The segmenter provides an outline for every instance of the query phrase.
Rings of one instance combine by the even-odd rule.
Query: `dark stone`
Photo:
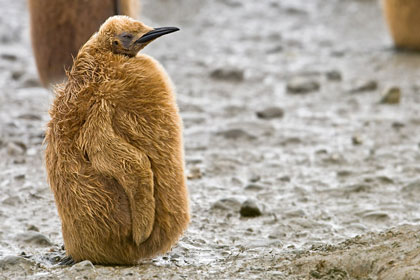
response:
[[[224,137],[224,138],[228,139],[232,139],[234,140],[239,139],[243,138],[242,139],[252,140],[257,138],[256,137],[248,133],[242,129],[236,128],[231,128],[233,129],[229,129],[222,131],[221,131],[216,134]]]
[[[334,70],[326,72],[326,76],[328,80],[333,81],[340,81],[342,80],[342,76],[340,72],[336,70]]]
[[[25,179],[26,175],[24,174],[19,174],[13,177],[15,178],[13,179],[17,180],[21,180]]]
[[[285,175],[278,178],[278,179],[283,182],[290,182],[291,180],[290,176]]]
[[[22,87],[24,88],[41,87],[41,85],[38,79],[36,78],[32,78],[30,77],[26,79],[22,82]]]
[[[240,210],[240,215],[243,217],[257,217],[262,215],[262,213],[255,201],[251,200],[247,200],[243,203],[242,204]]]
[[[283,109],[278,107],[272,106],[273,107],[268,107],[256,113],[257,117],[261,119],[265,119],[282,118],[284,115],[284,111]]]
[[[389,87],[391,88],[387,88],[383,94],[383,95],[380,101],[381,104],[398,104],[400,103],[401,95],[401,89],[398,87]]]
[[[359,136],[361,135],[353,135],[351,139],[352,140],[352,144],[355,145],[359,145],[363,144],[363,141],[361,137]]]
[[[277,45],[275,46],[270,48],[265,52],[268,54],[273,54],[282,52],[284,48],[282,45]]]
[[[221,80],[236,82],[240,82],[244,80],[244,72],[242,69],[230,68],[226,67],[228,68],[218,68],[211,71],[210,76],[210,77],[214,79]]]
[[[17,143],[13,142],[9,142],[7,145],[7,151],[8,155],[13,156],[23,155],[24,154],[26,150],[26,146],[22,146]]]
[[[297,77],[290,80],[287,84],[287,92],[293,94],[304,94],[319,90],[320,89],[320,85],[318,81],[308,78],[301,77]]]
[[[34,225],[29,225],[27,229],[28,231],[32,231],[39,232],[39,228]]]
[[[394,122],[393,121],[392,126],[394,129],[399,129],[404,127],[405,125],[404,123],[400,122]]]
[[[17,158],[19,159],[14,159],[13,162],[15,164],[22,164],[26,163],[26,159],[24,158]]]
[[[12,74],[12,79],[15,80],[19,80],[25,73],[24,71],[20,70],[15,70],[17,71],[13,71]]]
[[[250,184],[248,184],[245,188],[245,190],[250,191],[260,191],[264,189],[265,188],[261,185],[252,183]]]
[[[11,61],[15,61],[19,58],[16,55],[12,54],[3,53],[2,55],[1,53],[1,58],[5,60]]]
[[[258,175],[254,175],[250,177],[249,181],[254,183],[259,181],[261,178],[262,177]]]
[[[378,88],[378,84],[377,81],[373,80],[367,80],[369,81],[364,81],[357,83],[350,89],[351,94],[352,93],[356,93],[360,92],[373,91],[377,89]]]
[[[27,114],[22,114],[18,116],[19,119],[32,120],[42,120],[41,116],[39,115],[34,114],[30,113],[25,113]]]

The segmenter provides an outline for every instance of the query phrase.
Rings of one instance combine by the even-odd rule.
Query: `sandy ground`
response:
[[[178,100],[185,127],[186,163],[189,179],[192,219],[189,229],[170,253],[134,267],[113,267],[93,266],[88,260],[71,267],[60,267],[55,264],[64,254],[59,221],[51,192],[47,184],[43,162],[43,139],[52,93],[40,87],[30,47],[28,20],[25,0],[0,0],[0,169],[0,279],[420,279],[420,134],[420,54],[394,52],[377,2],[372,0],[313,0],[253,1],[227,0],[207,1],[175,0],[143,1],[143,20],[151,26],[179,26],[182,31],[157,41],[144,50],[162,62],[177,86]],[[390,87],[397,87],[401,94],[401,100],[381,102],[383,93]]]

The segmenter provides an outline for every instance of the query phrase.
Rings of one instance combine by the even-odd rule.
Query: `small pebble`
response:
[[[257,117],[261,119],[267,119],[282,118],[284,115],[284,110],[281,108],[274,106],[270,107],[268,107],[256,113]]]
[[[285,7],[284,10],[286,13],[294,15],[303,15],[307,14],[307,11],[304,10],[298,7],[294,7],[290,6],[289,7]]]
[[[23,76],[25,72],[22,70],[15,70],[17,71],[13,71],[12,74],[12,79],[14,80],[18,80]]]
[[[7,152],[10,156],[14,156],[23,155],[25,153],[26,149],[25,149],[20,145],[14,142],[9,142],[7,145]]]
[[[235,8],[240,7],[244,4],[242,2],[233,0],[226,0],[224,1],[223,2],[223,3],[230,7]]]
[[[249,179],[249,181],[254,183],[259,181],[261,178],[261,176],[257,175],[252,175]]]
[[[1,259],[0,260],[0,268],[5,269],[18,265],[20,266],[23,265],[33,265],[34,263],[34,262],[25,258],[18,256],[6,256]]]
[[[299,210],[293,210],[285,212],[284,215],[285,217],[290,218],[302,217],[306,216],[306,213],[301,209],[297,209]]]
[[[347,177],[353,174],[353,172],[348,170],[340,170],[336,172],[337,176],[342,177]]]
[[[223,138],[230,139],[234,139],[232,140],[241,139],[252,140],[257,138],[255,136],[250,134],[242,129],[232,128],[234,129],[229,129],[222,131],[221,131],[216,134],[225,137]]]
[[[224,198],[217,201],[213,204],[211,208],[213,209],[222,210],[228,210],[237,211],[240,209],[241,205],[241,204],[237,199],[233,198]]]
[[[13,179],[17,180],[21,180],[25,179],[26,175],[24,174],[19,174],[13,177],[15,178]]]
[[[377,81],[373,80],[366,80],[368,81],[357,82],[350,90],[351,93],[356,93],[360,92],[373,91],[377,89],[378,88],[378,84]]]
[[[355,145],[361,145],[363,142],[362,137],[361,139],[360,135],[355,135],[351,137],[352,141],[352,144]]]
[[[25,88],[40,87],[41,85],[38,79],[37,78],[29,77],[25,79],[22,83],[22,87]]]
[[[63,253],[55,252],[51,252],[53,253],[49,253],[45,255],[46,259],[52,264],[56,264],[60,262],[64,258]]]
[[[39,232],[39,228],[34,225],[29,225],[27,229],[28,231],[32,231]]]
[[[5,60],[11,61],[15,61],[19,58],[16,55],[12,54],[3,53],[2,55],[1,53],[1,58]]]
[[[398,129],[402,128],[406,125],[404,123],[400,122],[393,122],[392,125],[393,128]]]
[[[17,195],[9,195],[8,197],[3,200],[2,199],[2,204],[12,206],[17,206],[22,204],[22,202],[21,198]]]
[[[234,177],[231,178],[232,185],[237,186],[242,186],[243,184],[243,182],[240,178]]]
[[[257,217],[262,215],[262,213],[260,209],[257,205],[255,201],[251,200],[247,200],[243,203],[242,204],[240,209],[240,213],[241,217]]]
[[[273,47],[272,47],[268,49],[267,49],[266,53],[269,54],[273,54],[282,52],[284,48],[282,45],[277,45]]]
[[[304,94],[319,90],[320,89],[320,85],[318,81],[312,79],[300,77],[296,77],[291,80],[287,83],[287,92],[293,94]]]
[[[340,191],[342,191],[346,193],[359,193],[368,192],[372,189],[371,185],[363,183],[354,183],[341,188]]]
[[[80,272],[78,273],[86,271],[95,270],[95,268],[91,261],[87,260],[80,262],[73,265],[70,269],[71,271]]]
[[[203,159],[201,158],[186,158],[186,163],[189,164],[199,164],[203,162]]]
[[[290,182],[291,180],[290,176],[284,175],[286,176],[282,176],[278,178],[277,179],[283,182]]]
[[[18,116],[19,119],[32,120],[42,120],[42,117],[40,115],[31,113],[24,113],[26,114],[22,114]]]
[[[249,184],[245,187],[245,190],[250,191],[260,191],[264,189],[265,188],[261,185],[253,183]]]
[[[15,164],[22,164],[26,163],[26,159],[24,158],[17,158],[19,159],[14,159],[13,162]]]
[[[210,74],[210,77],[214,79],[221,80],[236,82],[240,82],[244,80],[244,72],[242,69],[232,68],[219,68],[212,70]]]
[[[16,237],[17,240],[27,244],[39,245],[42,246],[49,246],[53,245],[51,241],[44,235],[38,232],[30,230],[24,233],[20,234]]]
[[[342,80],[342,76],[340,72],[336,70],[334,70],[326,72],[326,76],[328,80],[333,81],[340,81]]]
[[[373,212],[367,213],[361,216],[365,219],[373,221],[381,221],[390,219],[390,217],[387,213],[378,211],[379,212]]]
[[[175,253],[174,253],[169,256],[173,259],[177,259],[181,257],[181,256]]]
[[[203,175],[200,168],[198,167],[192,167],[189,171],[189,175],[188,173],[187,178],[191,180],[198,179],[202,178]]]
[[[380,101],[381,104],[398,104],[400,103],[401,95],[401,89],[398,87],[394,87],[396,86],[388,88],[384,91],[384,92]]]

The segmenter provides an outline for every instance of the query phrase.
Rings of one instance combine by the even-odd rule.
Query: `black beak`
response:
[[[163,35],[169,34],[170,33],[175,32],[179,30],[179,28],[175,27],[159,27],[161,28],[156,28],[153,30],[145,34],[136,41],[136,43],[145,43],[157,38]]]

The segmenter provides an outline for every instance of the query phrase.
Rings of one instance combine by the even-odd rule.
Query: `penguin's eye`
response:
[[[133,37],[133,35],[129,34],[125,34],[122,36],[124,39],[129,39],[130,41]]]

